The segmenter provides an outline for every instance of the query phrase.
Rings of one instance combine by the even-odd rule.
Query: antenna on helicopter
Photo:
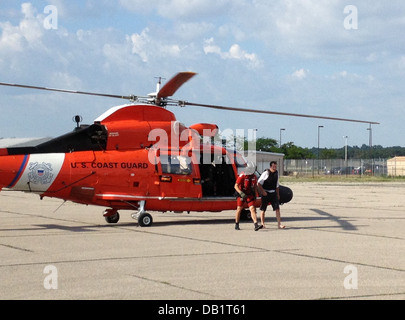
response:
[[[162,81],[162,80],[166,80],[166,78],[160,77],[155,77],[155,79],[158,79],[156,89],[156,93],[159,93],[161,87]]]
[[[162,80],[166,80],[166,78],[160,77],[155,77],[156,80],[157,78],[156,91],[156,92],[148,94],[149,98],[147,101],[150,103],[160,106],[165,107],[167,104],[166,97],[159,96],[159,93],[161,89]]]

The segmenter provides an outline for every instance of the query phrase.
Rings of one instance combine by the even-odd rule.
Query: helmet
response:
[[[256,167],[256,165],[251,161],[247,161],[246,167],[244,171],[244,172],[246,175],[250,175],[254,174]]]

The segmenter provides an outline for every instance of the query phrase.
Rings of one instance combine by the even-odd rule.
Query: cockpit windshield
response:
[[[16,147],[7,149],[9,155],[27,154],[50,153],[68,153],[76,151],[98,151],[106,149],[107,141],[107,131],[104,126],[98,124],[94,124],[89,126],[83,126],[74,130],[74,131],[35,146],[25,147]]]

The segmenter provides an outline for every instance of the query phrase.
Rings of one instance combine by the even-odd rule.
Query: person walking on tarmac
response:
[[[251,217],[254,223],[254,230],[257,231],[263,227],[262,225],[258,225],[257,218],[255,203],[256,198],[257,186],[257,178],[255,174],[255,167],[254,162],[248,161],[247,166],[244,172],[240,174],[236,182],[234,187],[237,193],[241,196],[237,198],[237,208],[235,220],[235,230],[240,230],[239,225],[240,218],[244,203],[247,203],[251,213]]]
[[[258,181],[257,187],[262,197],[262,203],[260,207],[261,213],[261,223],[265,229],[264,218],[265,220],[265,213],[267,209],[268,204],[271,203],[274,212],[275,211],[279,229],[283,229],[286,227],[281,224],[280,210],[279,199],[280,201],[279,185],[279,181],[276,161],[270,161],[270,168],[263,172]]]

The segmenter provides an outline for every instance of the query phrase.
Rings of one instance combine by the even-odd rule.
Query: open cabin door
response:
[[[227,154],[220,154],[217,152],[213,152],[209,153],[205,152],[200,154],[200,163],[199,167],[200,171],[203,197],[233,197],[235,191],[234,186],[236,181],[234,169],[232,163]]]

